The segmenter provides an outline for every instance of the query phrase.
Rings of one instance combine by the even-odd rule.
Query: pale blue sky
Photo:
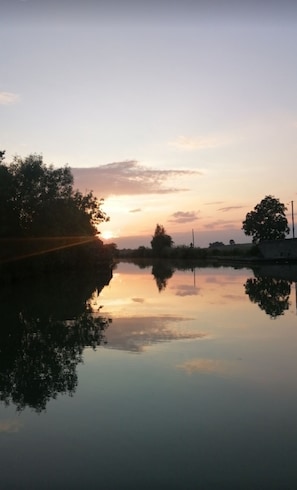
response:
[[[228,242],[230,238],[240,241],[246,240],[240,230],[245,215],[268,193],[286,202],[296,199],[297,123],[297,2],[217,2],[213,1],[157,2],[127,2],[4,0],[1,4],[0,29],[1,49],[0,86],[0,145],[6,152],[8,161],[16,154],[42,153],[46,162],[61,166],[67,163],[74,168],[97,168],[97,174],[85,172],[83,181],[77,178],[76,184],[94,190],[97,195],[105,198],[105,208],[112,220],[101,229],[114,233],[120,246],[148,244],[157,222],[162,224],[177,243],[189,243],[191,228],[195,230],[197,243],[203,246],[216,239]]]

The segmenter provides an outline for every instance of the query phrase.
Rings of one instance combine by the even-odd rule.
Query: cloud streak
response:
[[[239,205],[237,206],[230,206],[219,208],[218,211],[227,212],[232,211],[236,209],[241,209],[246,207],[247,206]]]
[[[187,137],[182,135],[178,137],[177,137],[175,141],[169,142],[169,146],[173,147],[179,150],[190,151],[212,148],[213,148],[219,145],[215,138],[195,138]]]
[[[163,194],[175,193],[189,190],[188,188],[178,187],[172,187],[165,184],[170,180],[185,177],[202,175],[200,171],[186,170],[164,170],[152,169],[144,166],[133,160],[117,162],[90,168],[72,168],[75,185],[82,191],[89,190],[93,190],[95,194],[100,194],[104,193],[104,197],[119,195]]]
[[[198,212],[193,211],[187,212],[177,211],[171,215],[171,217],[169,220],[169,222],[178,223],[180,224],[185,223],[189,223],[198,220]]]
[[[233,220],[224,220],[220,219],[208,223],[204,225],[204,228],[210,230],[233,229],[238,229],[238,222]]]

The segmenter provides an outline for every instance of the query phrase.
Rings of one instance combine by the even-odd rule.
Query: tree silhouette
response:
[[[162,256],[167,252],[165,251],[169,249],[173,246],[173,241],[170,235],[166,234],[165,228],[161,225],[157,224],[155,230],[153,238],[152,236],[151,245],[152,249],[155,256]]]
[[[260,203],[255,206],[254,210],[247,213],[245,220],[244,219],[242,228],[245,234],[253,237],[252,241],[256,244],[264,240],[271,240],[284,239],[289,232],[290,231],[285,213],[287,209],[284,204],[280,203],[279,199],[274,198],[273,196],[269,195],[264,198]]]
[[[268,277],[255,277],[253,278],[249,278],[244,285],[246,295],[247,293],[251,302],[255,303],[273,319],[284,314],[285,311],[289,309],[289,300],[291,288],[290,281]]]

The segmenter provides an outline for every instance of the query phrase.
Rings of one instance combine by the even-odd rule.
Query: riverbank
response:
[[[52,237],[30,238],[14,238],[4,239],[0,241],[0,274],[1,280],[10,279],[16,280],[21,278],[57,272],[62,272],[83,274],[87,271],[107,270],[110,269],[113,262],[114,251],[112,247],[108,245],[104,245],[102,241],[96,237],[92,236],[77,236],[75,237]]]

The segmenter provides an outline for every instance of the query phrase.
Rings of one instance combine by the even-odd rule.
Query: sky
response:
[[[24,157],[32,153],[42,154],[45,163],[59,167],[70,165],[76,187],[83,192],[92,190],[97,197],[104,199],[103,209],[111,219],[100,226],[102,239],[117,243],[119,248],[136,248],[141,245],[149,246],[157,224],[163,225],[176,244],[189,245],[194,234],[195,246],[203,247],[214,241],[243,243],[252,241],[240,230],[246,214],[267,195],[272,195],[288,206],[287,218],[291,225],[291,202],[297,199],[297,1],[170,0],[162,1],[0,0],[0,149],[5,150],[8,164],[17,155]]]

